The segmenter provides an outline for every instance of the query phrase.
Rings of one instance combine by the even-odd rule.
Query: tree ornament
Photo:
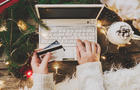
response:
[[[112,24],[109,28],[107,32],[107,37],[110,42],[116,45],[123,46],[127,45],[125,44],[130,44],[130,40],[133,39],[140,40],[140,36],[134,34],[134,31],[132,29],[130,25],[125,22],[116,22]]]
[[[26,72],[27,79],[28,78],[30,78],[32,76],[33,72],[30,70]]]
[[[26,31],[28,27],[26,23],[22,20],[19,20],[17,23],[17,24],[19,28],[20,29],[24,31]]]
[[[0,0],[0,14],[7,8],[18,2],[20,0]]]

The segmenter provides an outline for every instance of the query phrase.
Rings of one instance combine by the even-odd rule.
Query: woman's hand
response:
[[[44,74],[48,74],[48,62],[51,58],[51,53],[47,53],[44,57],[41,63],[40,59],[37,57],[37,51],[35,51],[32,58],[31,64],[33,72],[33,73]]]
[[[77,55],[78,63],[80,64],[84,64],[90,62],[95,62],[100,60],[100,54],[101,50],[100,45],[93,42],[87,41],[86,39],[83,43],[81,40],[77,40],[77,45],[76,50],[77,48],[76,52],[77,50]]]

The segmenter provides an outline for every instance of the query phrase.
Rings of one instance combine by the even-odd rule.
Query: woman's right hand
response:
[[[93,42],[88,41],[86,40],[82,42],[81,40],[77,40],[77,45],[76,50],[77,48],[76,52],[77,50],[77,55],[78,63],[80,64],[84,64],[90,62],[95,62],[100,60],[100,56],[101,50],[100,45]]]

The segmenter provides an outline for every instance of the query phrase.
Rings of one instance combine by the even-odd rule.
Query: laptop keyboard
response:
[[[76,46],[76,39],[87,40],[92,41],[96,41],[97,39],[97,34],[96,27],[93,25],[88,25],[84,26],[86,25],[81,26],[77,25],[79,26],[52,26],[50,27],[50,31],[47,31],[47,33],[42,30],[41,31],[42,34],[46,33],[46,36],[48,37],[43,37],[43,40],[42,38],[41,43],[46,43],[48,44],[54,42],[56,40],[57,40],[64,46]]]

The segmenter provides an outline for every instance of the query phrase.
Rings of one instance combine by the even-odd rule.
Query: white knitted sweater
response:
[[[81,65],[77,66],[76,77],[73,77],[75,78],[69,80],[67,79],[61,83],[60,83],[56,85],[55,84],[53,80],[53,75],[51,74],[44,75],[42,74],[33,74],[33,80],[34,84],[32,88],[32,90],[140,90],[140,65],[139,63],[136,67],[129,69],[124,69],[116,70],[118,71],[114,72],[115,71],[105,72],[103,76],[102,73],[101,66],[100,62],[96,62],[92,63],[88,63]]]

